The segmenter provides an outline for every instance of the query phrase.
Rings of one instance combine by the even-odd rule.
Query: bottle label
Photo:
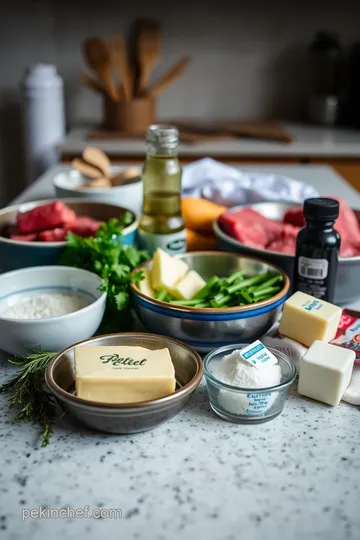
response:
[[[313,259],[306,257],[300,256],[298,262],[298,272],[299,276],[316,280],[321,280],[326,278],[328,274],[328,270],[329,264],[326,259]]]
[[[311,295],[317,298],[331,301],[328,290],[330,277],[329,268],[329,261],[325,259],[313,259],[308,257],[300,256],[298,260],[297,271],[297,281],[296,288],[300,291]]]
[[[138,240],[140,248],[148,251],[150,255],[153,255],[157,248],[160,248],[172,255],[179,253],[186,253],[186,233],[185,229],[176,233],[168,234],[155,234],[149,233],[139,229],[138,232]]]

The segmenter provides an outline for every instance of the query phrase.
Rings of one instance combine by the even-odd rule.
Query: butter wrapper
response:
[[[334,339],[329,343],[339,346],[355,351],[356,355],[355,363],[360,365],[360,312],[352,310],[344,309],[340,321],[337,333]]]

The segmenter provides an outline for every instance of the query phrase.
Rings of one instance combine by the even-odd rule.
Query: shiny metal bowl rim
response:
[[[21,206],[34,205],[34,208],[46,204],[58,201],[60,201],[66,204],[75,204],[79,205],[84,204],[94,206],[105,206],[115,208],[124,211],[122,213],[129,212],[133,215],[134,219],[132,223],[122,230],[122,234],[129,234],[137,229],[139,222],[139,217],[134,212],[129,209],[119,206],[100,201],[94,201],[78,198],[54,198],[50,199],[46,199],[33,201],[28,201],[0,209],[0,216],[13,212],[18,212]],[[0,241],[12,245],[17,245],[42,248],[51,247],[62,247],[66,245],[66,241],[52,242],[39,242],[41,241],[26,242],[18,240],[12,240],[0,235]]]
[[[290,366],[291,372],[286,380],[279,384],[274,386],[261,388],[247,388],[235,386],[224,382],[214,376],[208,368],[208,364],[210,363],[214,356],[220,353],[224,353],[225,354],[248,345],[248,343],[239,343],[235,344],[227,345],[213,350],[206,355],[203,362],[204,364],[204,373],[205,379],[209,379],[213,383],[222,388],[242,393],[263,393],[277,391],[290,385],[294,381],[297,372],[295,364],[288,356],[274,348],[268,347],[269,351],[278,356]]]
[[[122,333],[107,334],[90,338],[71,345],[58,352],[53,358],[46,369],[45,376],[46,383],[53,394],[71,402],[79,405],[98,408],[105,410],[114,410],[122,411],[132,409],[149,408],[159,405],[166,405],[178,400],[191,391],[195,390],[201,381],[203,374],[203,363],[201,357],[193,348],[178,340],[170,337],[156,334],[140,332],[126,332]],[[150,337],[171,342],[181,346],[193,355],[197,365],[197,372],[193,379],[182,387],[171,394],[157,399],[131,403],[122,404],[104,403],[83,399],[62,389],[55,381],[53,375],[53,370],[55,366],[60,360],[61,357],[76,346],[90,343],[100,338],[117,337],[121,337],[128,336],[133,337],[137,336],[142,337]]]
[[[270,306],[278,301],[282,298],[287,295],[290,287],[290,280],[286,272],[276,265],[260,258],[249,255],[244,255],[232,252],[218,251],[193,251],[182,255],[198,256],[199,255],[210,255],[218,257],[225,256],[231,256],[238,259],[250,259],[268,266],[279,273],[283,277],[284,281],[283,288],[274,296],[267,300],[244,306],[237,306],[225,308],[199,308],[187,306],[178,306],[152,298],[144,294],[138,289],[136,284],[130,283],[131,291],[137,296],[142,298],[151,304],[159,306],[175,312],[190,313],[222,314],[225,313],[239,313]],[[139,271],[146,267],[153,260],[151,259],[137,266],[132,273]]]
[[[281,258],[288,259],[292,259],[296,256],[287,253],[283,253],[247,245],[232,237],[221,228],[219,224],[219,217],[213,223],[213,229],[215,236],[231,244],[238,249],[244,249],[242,248],[250,249],[257,252],[259,256],[263,255],[266,256],[267,254],[274,255]],[[232,212],[263,204],[260,202],[258,203],[240,205],[228,208],[225,212]],[[344,263],[360,262],[360,255],[352,257],[339,257],[339,262]],[[274,204],[291,205],[295,208],[302,206],[295,203],[287,203],[283,201],[266,201],[266,203],[270,202]]]

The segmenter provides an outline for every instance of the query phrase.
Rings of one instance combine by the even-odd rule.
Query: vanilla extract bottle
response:
[[[142,172],[144,198],[143,203],[143,209],[138,231],[138,238],[140,247],[147,250],[151,254],[159,247],[171,254],[182,253],[186,251],[186,236],[184,220],[181,211],[181,179],[182,173],[178,155],[179,133],[176,127],[165,125],[153,125],[148,128],[146,140],[147,146],[147,153]]]
[[[338,260],[341,239],[334,227],[335,222],[339,215],[339,202],[330,198],[313,198],[305,200],[303,210],[306,226],[300,230],[297,236],[294,283],[295,289],[332,303],[334,302]]]

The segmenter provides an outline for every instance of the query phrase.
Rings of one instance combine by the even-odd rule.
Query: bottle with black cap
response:
[[[306,224],[304,228],[300,230],[297,237],[294,281],[295,289],[330,302],[334,302],[334,298],[340,241],[340,236],[333,227],[339,214],[339,202],[330,198],[311,198],[304,201],[303,212]]]

